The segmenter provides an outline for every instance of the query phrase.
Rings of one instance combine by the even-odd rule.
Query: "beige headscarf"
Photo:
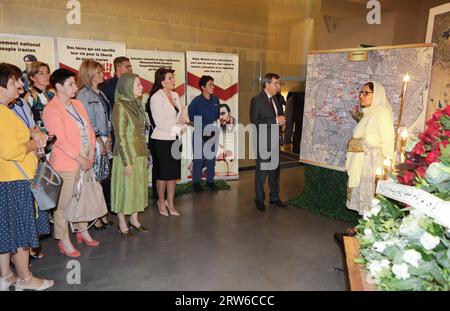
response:
[[[383,156],[392,159],[394,152],[395,136],[393,115],[392,108],[386,96],[384,87],[379,83],[372,81],[374,85],[374,89],[372,105],[363,109],[364,116],[353,131],[353,138],[363,138],[368,147],[377,148],[381,148]],[[349,187],[352,188],[358,186],[360,182],[365,153],[358,153],[348,152],[347,157],[346,167],[349,177]]]

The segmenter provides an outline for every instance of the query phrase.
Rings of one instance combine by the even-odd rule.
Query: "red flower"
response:
[[[439,162],[440,152],[436,150],[434,150],[427,154],[426,161],[428,165],[430,165],[435,162]]]
[[[445,113],[444,112],[443,110],[438,110],[433,114],[432,119],[436,121],[440,121],[441,116]]]
[[[412,154],[421,155],[425,154],[426,149],[425,148],[425,144],[422,142],[418,142],[414,147],[411,152]]]
[[[434,139],[428,136],[426,132],[419,135],[420,140],[421,140],[426,143],[429,144],[431,144],[434,140]]]
[[[449,117],[450,117],[450,105],[447,105],[444,109],[443,111],[446,116]]]
[[[445,132],[444,130],[443,136],[448,137],[446,138],[450,138],[450,130],[446,130]]]
[[[413,185],[414,180],[416,176],[416,173],[412,171],[406,171],[401,177],[400,173],[398,176],[398,180],[401,184],[408,185]]]
[[[426,122],[426,124],[429,128],[432,127],[438,127],[441,125],[437,122],[439,121],[437,121],[432,118],[430,119]]]
[[[423,167],[418,167],[420,168],[416,169],[417,176],[418,175],[422,177],[424,177],[426,172],[426,171],[425,167],[421,166]]]

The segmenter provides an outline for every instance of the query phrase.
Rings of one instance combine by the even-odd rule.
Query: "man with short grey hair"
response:
[[[279,153],[279,127],[284,125],[286,121],[284,116],[282,107],[275,96],[280,89],[280,76],[274,73],[268,73],[264,76],[263,83],[263,91],[259,94],[251,99],[250,114],[250,121],[257,126],[257,154],[255,176],[255,186],[256,196],[255,200],[257,209],[261,211],[265,211],[264,201],[265,199],[264,186],[266,178],[268,175],[270,190],[270,203],[282,207],[287,207],[287,204],[281,201],[279,195],[279,180],[280,176]],[[268,157],[262,155],[270,153]]]

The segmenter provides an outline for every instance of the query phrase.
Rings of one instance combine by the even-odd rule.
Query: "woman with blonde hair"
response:
[[[34,61],[31,65],[28,75],[30,84],[30,88],[23,98],[28,102],[32,110],[34,120],[42,130],[46,131],[45,126],[42,119],[43,111],[46,105],[51,101],[55,94],[55,90],[50,88],[50,68],[48,64],[38,61]]]
[[[346,169],[349,177],[348,184],[348,194],[347,207],[361,214],[370,209],[375,190],[376,169],[383,166],[384,158],[393,159],[394,151],[394,142],[395,138],[392,108],[386,96],[385,90],[383,86],[376,82],[367,82],[359,93],[360,105],[362,106],[363,116],[354,130],[353,135],[348,145],[348,151],[346,165]]]
[[[101,183],[105,200],[110,211],[110,170],[111,166],[110,161],[110,157],[112,146],[111,106],[109,101],[103,92],[99,88],[99,84],[103,83],[103,68],[100,63],[92,59],[87,59],[82,62],[79,71],[77,81],[77,86],[79,90],[76,98],[82,102],[88,114],[95,133],[96,145],[96,150],[94,162],[94,169],[97,180]],[[104,217],[99,219],[94,226],[97,230],[102,230],[106,229],[106,225],[112,225],[106,214]]]

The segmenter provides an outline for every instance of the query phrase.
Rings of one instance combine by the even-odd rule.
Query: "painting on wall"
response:
[[[432,67],[432,74],[430,84],[430,89],[428,101],[427,118],[428,120],[436,109],[442,108],[449,104],[450,86],[450,3],[448,3],[434,8],[433,7],[430,11],[427,31],[426,42],[435,44],[434,55]]]

